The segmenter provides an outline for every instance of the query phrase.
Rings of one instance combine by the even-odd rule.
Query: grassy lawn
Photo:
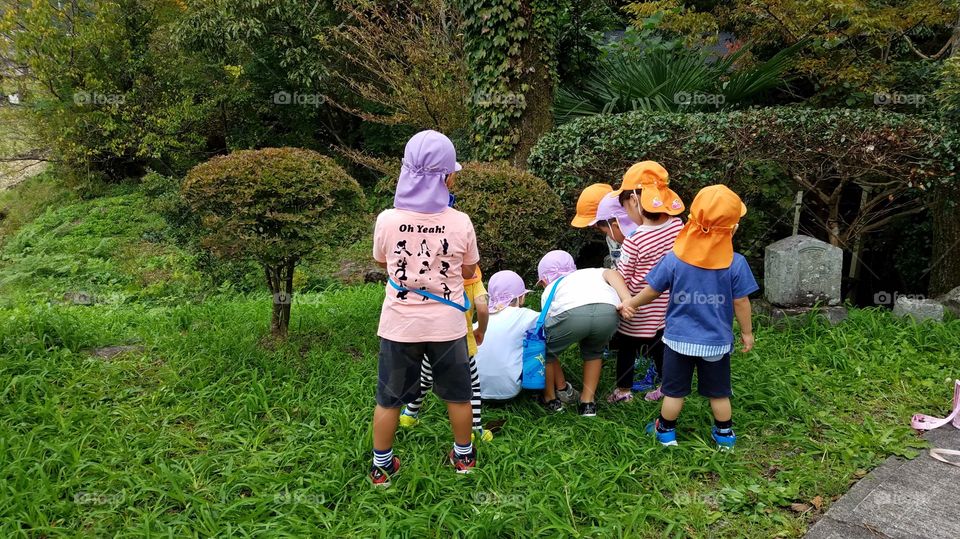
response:
[[[879,310],[855,310],[845,324],[777,330],[759,323],[755,352],[733,358],[735,422],[740,441],[736,453],[718,454],[708,442],[709,406],[692,397],[680,418],[680,448],[663,449],[642,433],[644,425],[657,414],[657,405],[645,402],[601,407],[597,419],[582,419],[571,413],[548,416],[526,398],[484,412],[485,420],[507,420],[497,440],[480,446],[480,469],[470,476],[457,476],[443,462],[452,440],[442,404],[431,394],[417,428],[400,432],[395,448],[405,466],[389,490],[374,490],[367,484],[381,286],[367,285],[301,295],[294,307],[290,341],[280,346],[265,342],[270,305],[267,294],[243,295],[227,290],[205,291],[188,254],[162,241],[162,226],[137,192],[119,192],[113,196],[51,208],[4,243],[0,259],[0,529],[2,536],[102,535],[290,535],[436,537],[463,536],[796,537],[823,511],[796,512],[789,505],[822,500],[824,509],[859,477],[891,455],[912,456],[923,443],[907,425],[912,412],[944,413],[960,356],[960,320],[938,326],[906,324]],[[80,285],[97,294],[120,294],[118,300],[87,307],[49,301]],[[93,356],[90,350],[107,345],[134,345],[132,351],[107,359]],[[580,369],[572,354],[563,360],[576,385]],[[601,395],[612,389],[612,365],[605,370]]]

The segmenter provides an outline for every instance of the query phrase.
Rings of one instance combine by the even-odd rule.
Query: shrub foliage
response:
[[[263,266],[267,282],[275,300],[271,328],[275,335],[285,335],[289,321],[294,269],[300,259],[335,238],[340,242],[349,237],[355,237],[366,221],[363,204],[364,196],[357,182],[334,161],[313,151],[293,148],[269,148],[260,150],[245,150],[212,159],[193,168],[183,183],[180,194],[199,218],[202,230],[201,245],[222,258],[255,260]]]
[[[616,183],[631,163],[646,159],[658,160],[670,171],[673,186],[688,202],[702,186],[717,183],[728,184],[762,212],[773,210],[772,219],[791,221],[791,193],[802,189],[805,214],[816,234],[842,247],[852,249],[864,235],[881,229],[895,219],[923,211],[937,199],[937,194],[956,184],[957,145],[946,127],[934,121],[880,110],[810,109],[778,107],[725,113],[651,114],[640,112],[597,116],[563,125],[540,140],[529,160],[532,173],[546,179],[562,198],[570,215],[580,189],[596,181]],[[757,214],[747,216],[756,224]]]
[[[481,257],[481,266],[488,277],[495,271],[510,269],[527,278],[536,274],[536,264],[543,254],[561,245],[561,239],[567,227],[564,222],[561,201],[545,181],[529,173],[503,163],[468,163],[457,176],[454,191],[457,197],[457,208],[469,214],[475,226]]]

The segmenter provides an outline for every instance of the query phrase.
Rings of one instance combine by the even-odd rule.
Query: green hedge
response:
[[[845,226],[858,217],[859,185],[878,184],[876,195],[890,189],[891,203],[878,206],[867,222],[882,225],[880,218],[895,203],[907,209],[925,204],[934,187],[956,181],[958,146],[953,134],[944,125],[918,117],[892,113],[885,110],[805,109],[786,106],[721,113],[658,114],[639,112],[589,117],[559,127],[539,140],[528,161],[531,172],[547,181],[562,198],[567,216],[573,215],[579,190],[595,181],[618,185],[623,174],[632,163],[650,158],[663,164],[671,174],[671,185],[688,204],[699,188],[716,183],[726,184],[741,195],[751,209],[738,235],[748,239],[738,247],[753,256],[760,255],[765,244],[790,232],[794,193],[800,188],[795,176],[807,180],[805,206],[808,222],[826,221],[832,205]],[[813,190],[829,192],[837,188],[855,200],[852,211],[848,201],[823,200]],[[851,226],[840,243],[845,247],[860,232]],[[827,240],[825,227],[817,235]],[[582,234],[579,247],[588,236]]]
[[[457,208],[469,215],[474,223],[481,257],[480,265],[487,280],[495,271],[510,269],[525,277],[529,286],[535,278],[537,261],[548,251],[563,247],[569,227],[564,223],[561,201],[545,181],[526,172],[502,163],[467,163],[457,177],[453,191],[457,197]]]

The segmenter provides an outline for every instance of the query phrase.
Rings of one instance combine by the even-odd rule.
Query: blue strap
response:
[[[465,292],[464,295],[464,305],[462,305],[424,290],[407,288],[395,283],[392,279],[388,279],[389,284],[399,291],[411,292],[455,308],[462,312],[466,312],[470,310],[471,304]]]
[[[560,283],[565,277],[565,276],[558,279],[553,286],[542,309],[535,328],[537,333],[542,333],[542,329],[548,312]]]

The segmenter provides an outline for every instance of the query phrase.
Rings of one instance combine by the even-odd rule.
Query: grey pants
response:
[[[616,307],[606,303],[597,303],[578,307],[547,318],[544,326],[546,335],[547,361],[555,361],[561,353],[574,344],[580,344],[581,358],[585,360],[599,359],[618,327],[619,317]]]

